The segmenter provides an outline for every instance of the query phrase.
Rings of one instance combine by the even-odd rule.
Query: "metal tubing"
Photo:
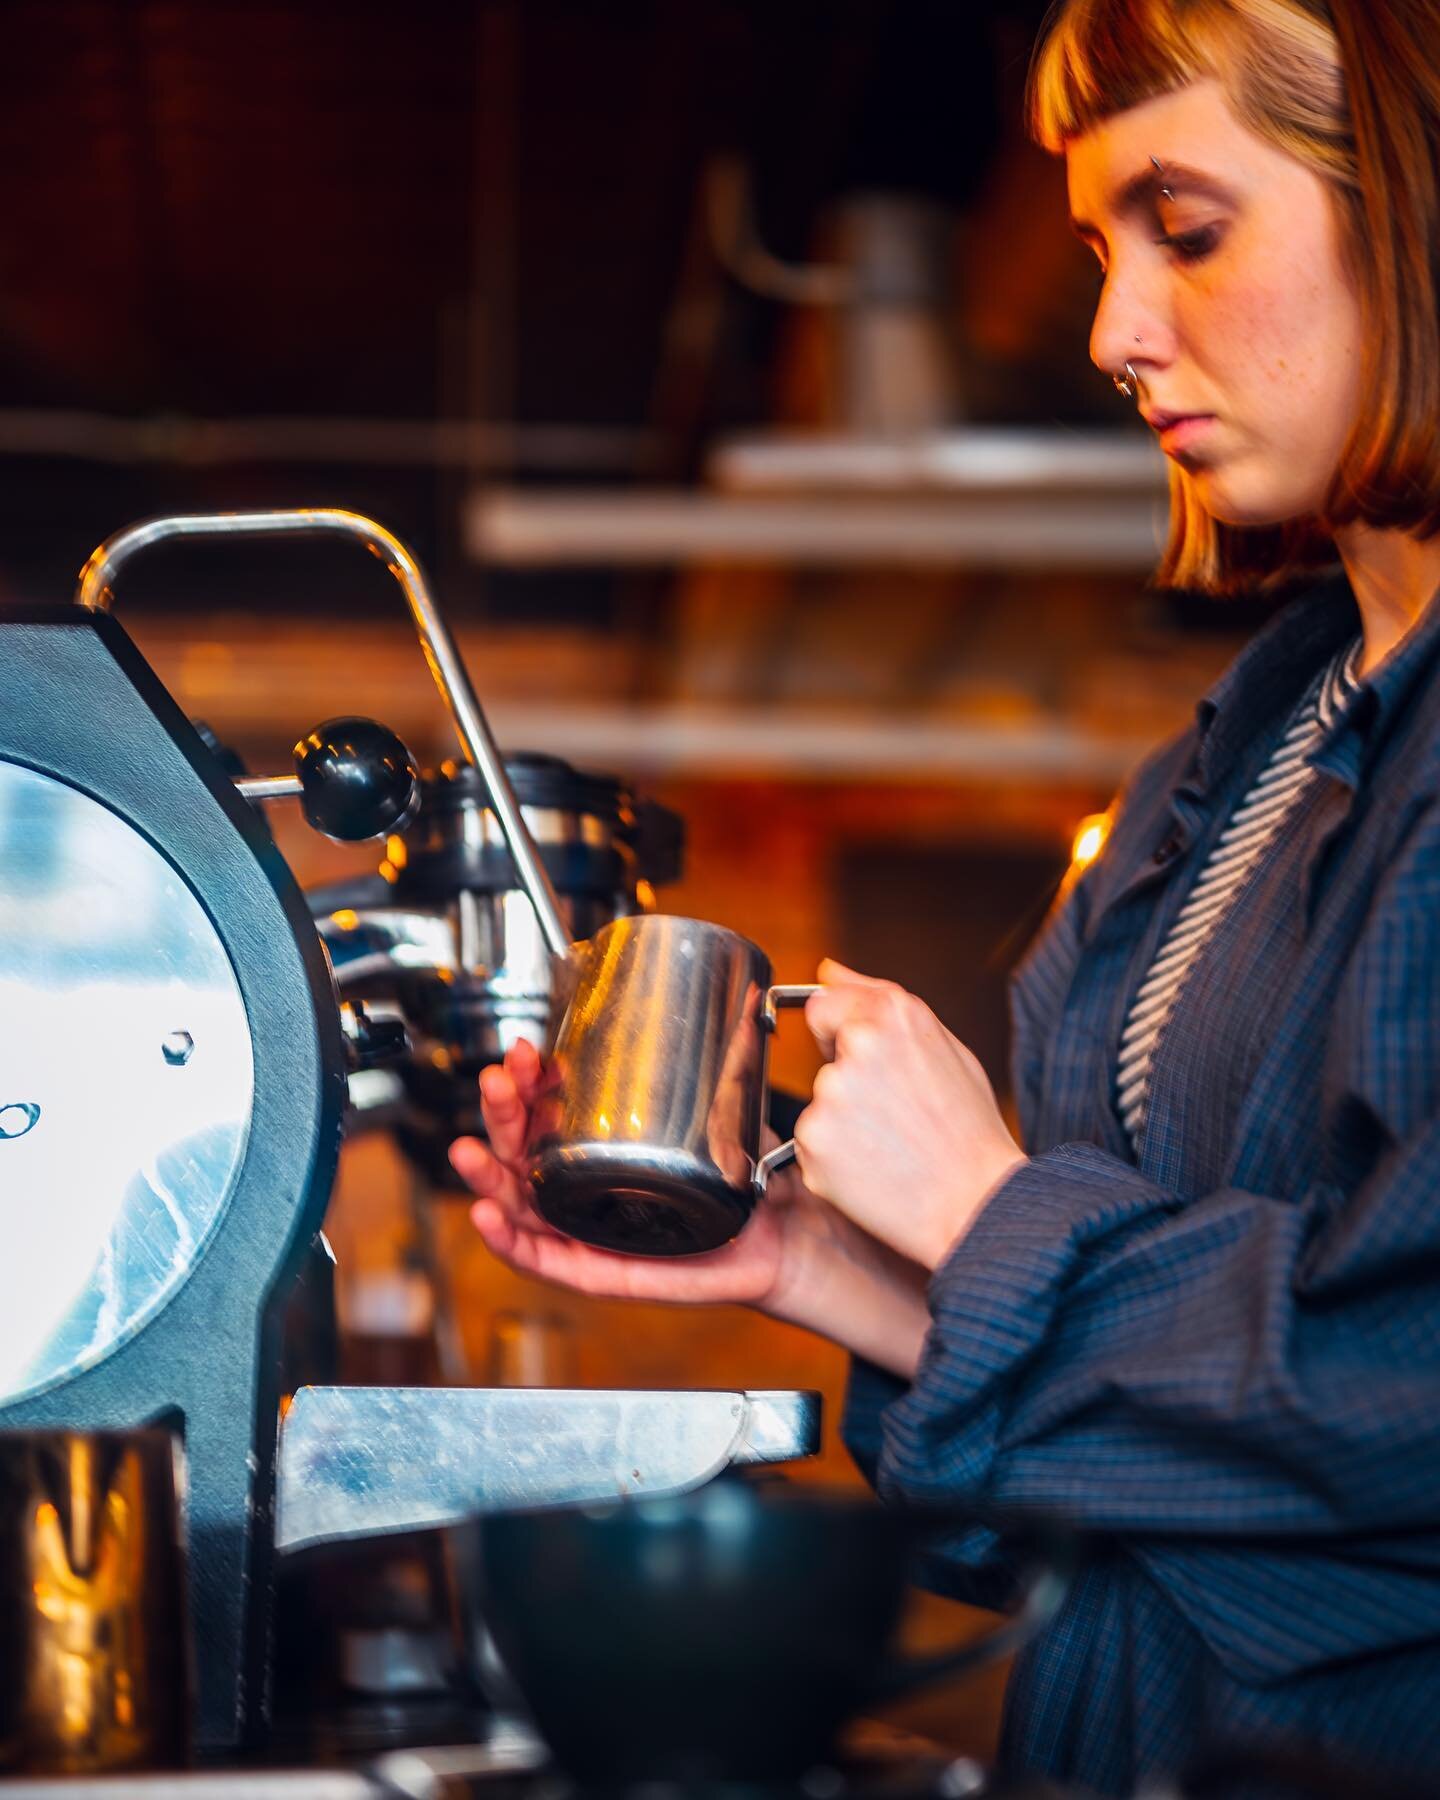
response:
[[[299,778],[295,776],[273,777],[243,777],[235,779],[234,786],[240,795],[253,803],[272,799],[298,797],[303,791]]]
[[[384,563],[403,589],[428,665],[448,711],[466,758],[479,769],[526,893],[534,906],[547,947],[555,957],[564,957],[571,946],[554,891],[523,820],[500,755],[456,645],[430,593],[417,559],[397,537],[369,517],[343,509],[297,509],[162,517],[130,525],[99,545],[82,568],[75,596],[77,604],[91,611],[110,611],[118,570],[142,551],[165,541],[183,538],[209,539],[238,536],[341,535],[357,539]]]

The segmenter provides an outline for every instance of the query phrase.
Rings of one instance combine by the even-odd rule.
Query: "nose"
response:
[[[1173,355],[1173,333],[1156,294],[1149,292],[1143,277],[1111,265],[1097,306],[1090,335],[1090,355],[1097,368],[1109,375],[1120,374],[1129,363],[1143,380],[1168,364]]]

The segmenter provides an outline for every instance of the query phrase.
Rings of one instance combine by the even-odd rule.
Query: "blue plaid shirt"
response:
[[[1126,1011],[1188,889],[1317,669],[1360,629],[1353,595],[1338,577],[1291,603],[1246,650],[1198,707],[1196,725],[1145,763],[1120,803],[1107,847],[1054,914],[1012,982],[1016,1084],[1030,1162],[1001,1187],[929,1288],[933,1324],[913,1386],[855,1366],[846,1437],[884,1496],[935,1502],[971,1497],[1050,1510],[1111,1536],[1117,1551],[1083,1575],[1056,1623],[1016,1663],[1002,1743],[1008,1764],[1123,1795],[1221,1740],[1288,1746],[1440,1777],[1440,705],[1440,600],[1366,683],[1311,757],[1318,773],[1193,967],[1157,1048],[1139,1164],[1116,1111],[1113,1076]],[[945,1546],[934,1584],[963,1598],[994,1601],[1008,1572],[978,1533]]]

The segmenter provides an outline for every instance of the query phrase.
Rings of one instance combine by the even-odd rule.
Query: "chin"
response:
[[[1223,467],[1198,467],[1189,471],[1197,500],[1215,521],[1232,527],[1257,529],[1278,526],[1300,518],[1314,517],[1323,506],[1325,488],[1319,486],[1299,488],[1293,481],[1284,483],[1246,476]]]

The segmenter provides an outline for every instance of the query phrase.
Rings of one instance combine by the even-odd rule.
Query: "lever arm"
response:
[[[87,610],[110,611],[115,580],[122,566],[149,547],[175,539],[210,539],[240,536],[337,535],[355,538],[383,562],[402,588],[426,659],[467,759],[480,770],[507,844],[535,910],[548,950],[558,958],[566,955],[570,943],[553,888],[523,822],[517,800],[458,649],[432,597],[418,561],[401,541],[372,518],[343,509],[320,508],[158,517],[131,525],[99,544],[82,569],[74,599]]]

